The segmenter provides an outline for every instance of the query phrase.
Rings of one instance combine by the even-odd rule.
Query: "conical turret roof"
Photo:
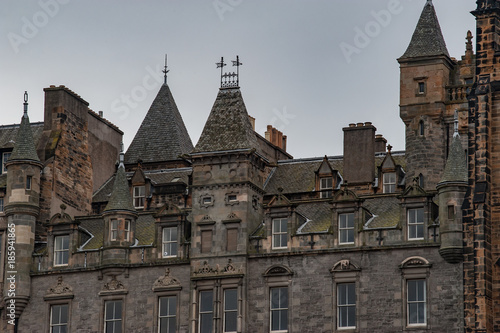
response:
[[[125,155],[125,163],[136,163],[140,160],[145,163],[150,162],[166,161],[178,159],[179,155],[190,153],[193,149],[193,145],[172,94],[167,84],[163,84],[158,93],[141,125],[127,151]]]
[[[205,125],[199,140],[193,152],[206,152],[221,151],[250,148],[256,148],[258,144],[256,136],[252,126],[250,122],[240,89],[234,88],[232,89],[220,89],[210,114]]]
[[[105,206],[104,212],[111,211],[127,211],[136,212],[136,210],[132,203],[132,200],[123,162],[123,153],[121,153],[120,160],[120,164],[116,173],[112,193],[111,191],[111,196],[106,207]]]
[[[431,0],[428,0],[424,7],[409,45],[406,51],[400,59],[427,56],[435,56],[444,55],[449,57],[449,54],[442,33],[434,7]]]
[[[25,94],[24,112],[18,132],[15,141],[14,147],[11,155],[9,161],[16,160],[29,160],[33,161],[40,162],[40,160],[37,154],[32,133],[28,115],[27,110],[27,94]]]
[[[448,157],[442,178],[439,184],[450,182],[459,182],[468,183],[468,174],[466,160],[464,150],[461,143],[460,137],[457,131],[453,137],[452,142],[450,146]]]

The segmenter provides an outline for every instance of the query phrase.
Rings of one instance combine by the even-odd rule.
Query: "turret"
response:
[[[440,255],[449,263],[457,263],[463,261],[463,244],[462,205],[468,185],[468,178],[466,161],[464,152],[458,131],[458,114],[455,112],[455,129],[448,157],[441,181],[437,185],[439,205],[439,213],[441,245],[439,251]]]
[[[133,205],[124,165],[123,147],[120,156],[118,169],[116,173],[113,188],[110,199],[102,214],[105,226],[103,236],[103,255],[102,264],[110,264],[123,263],[127,262],[127,248],[134,244],[135,240],[136,222],[138,215]]]
[[[455,65],[453,60],[449,56],[432,1],[428,0],[424,7],[408,48],[398,60],[400,64],[400,116],[406,127],[406,141],[407,179],[411,179],[421,173],[423,177],[420,182],[426,190],[433,190],[440,179],[446,160],[447,125],[443,119],[446,115],[446,108],[445,101],[447,97],[446,87],[450,81],[450,74]]]
[[[15,255],[5,256],[4,300],[6,305],[7,317],[13,321],[18,319],[30,299],[31,284],[30,271],[34,247],[36,222],[40,212],[39,206],[40,190],[40,174],[43,166],[36,152],[28,115],[28,95],[25,91],[24,98],[24,112],[17,135],[12,155],[6,164],[7,170],[7,190],[6,194],[7,202],[5,209],[9,231],[7,242],[9,251]]]

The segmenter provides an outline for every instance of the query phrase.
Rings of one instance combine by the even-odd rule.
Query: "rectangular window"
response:
[[[278,288],[270,288],[270,300],[271,324],[271,332],[288,332],[288,287],[280,287]]]
[[[2,159],[1,173],[6,173],[7,171],[7,167],[6,169],[5,163],[7,162],[11,155],[11,152],[4,152],[2,155]]]
[[[415,240],[424,239],[424,208],[418,208],[416,209],[408,209],[408,240]]]
[[[394,193],[396,188],[396,174],[394,173],[384,173],[383,176],[383,192],[386,193]]]
[[[320,179],[320,190],[321,192],[320,197],[323,198],[328,198],[332,197],[332,191],[331,191],[333,187],[333,181],[332,177],[323,177],[321,178]]]
[[[2,198],[4,197],[0,198],[0,212],[4,212],[4,198]]]
[[[201,231],[201,252],[204,253],[208,253],[211,251],[212,247],[212,230],[205,230]]]
[[[32,176],[27,176],[26,179],[26,188],[27,190],[31,190],[32,184]]]
[[[348,213],[346,214],[339,214],[339,243],[342,244],[350,244],[354,243],[354,213]]]
[[[417,280],[407,280],[407,315],[408,325],[426,325],[426,281],[423,279],[419,279]]]
[[[418,90],[419,94],[424,94],[425,92],[425,83],[423,82],[418,82]]]
[[[116,219],[112,219],[110,225],[110,240],[112,241],[116,241],[118,237],[118,220]]]
[[[177,296],[169,296],[167,297],[160,297],[159,300],[159,325],[158,323],[160,333],[176,333],[176,316]]]
[[[228,202],[236,202],[237,200],[237,195],[228,195]]]
[[[134,196],[133,194],[134,206],[136,208],[144,208],[145,196],[145,186],[134,186]]]
[[[237,245],[238,229],[236,228],[230,228],[232,229],[227,229],[227,251],[229,252],[238,250],[237,249]]]
[[[50,333],[64,333],[68,332],[68,304],[63,304],[59,305],[51,305],[50,324]]]
[[[124,220],[124,239],[125,241],[129,241],[130,233],[130,220]]]
[[[105,301],[105,314],[104,333],[122,333],[122,300],[116,300],[114,301]]]
[[[164,258],[169,257],[176,257],[177,255],[178,244],[177,239],[177,227],[166,227],[164,228],[163,229],[163,236],[162,240],[163,248],[163,256]]]
[[[202,200],[202,204],[204,205],[208,205],[212,204],[212,197],[206,196],[208,197],[203,197]]]
[[[224,292],[224,332],[237,332],[237,322],[238,308],[237,303],[238,305],[237,289],[225,289]]]
[[[280,219],[273,219],[272,224],[272,245],[273,249],[286,249],[287,247],[287,243],[288,235],[287,231],[288,219],[284,218]]]
[[[342,283],[337,285],[337,324],[338,328],[356,328],[356,302],[355,283]]]
[[[213,309],[213,291],[211,290],[209,291],[201,291],[199,297],[200,297],[199,302],[199,333],[212,333]]]
[[[66,235],[62,236],[56,236],[54,239],[54,266],[57,266],[68,265],[69,253],[69,235]]]
[[[455,219],[455,206],[451,205],[448,205],[448,219],[453,220]]]

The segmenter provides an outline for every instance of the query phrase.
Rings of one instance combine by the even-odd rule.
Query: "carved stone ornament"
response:
[[[331,270],[332,272],[345,271],[355,271],[360,270],[360,268],[354,264],[348,259],[345,259],[341,260],[336,263],[335,264]]]
[[[166,268],[164,276],[159,277],[154,283],[153,288],[153,290],[176,288],[180,287],[180,281],[175,278],[171,276],[170,275],[170,269]]]
[[[400,267],[403,268],[423,267],[430,267],[431,265],[428,260],[422,257],[417,256],[413,256],[406,259],[401,263]]]
[[[112,276],[111,280],[107,283],[104,284],[103,288],[99,294],[99,295],[120,294],[127,294],[128,292],[121,281],[117,280],[115,275],[112,275]]]
[[[46,297],[50,297],[69,296],[73,297],[73,291],[72,287],[67,284],[63,282],[63,279],[61,275],[60,277],[59,275],[57,284],[47,290]]]
[[[221,269],[217,264],[215,268],[213,268],[209,265],[207,261],[204,261],[203,265],[201,267],[194,270],[193,274],[199,276],[213,275],[236,274],[243,274],[243,267],[237,268],[233,264],[231,259],[228,259],[228,262],[226,266],[225,266]]]
[[[289,269],[287,267],[281,266],[274,266],[270,268],[264,273],[264,276],[282,276],[293,275],[293,272]]]

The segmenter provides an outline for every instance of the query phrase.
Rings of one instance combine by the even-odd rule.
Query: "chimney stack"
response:
[[[265,139],[274,145],[286,151],[286,146],[287,136],[282,134],[282,132],[275,128],[271,125],[267,125],[267,130],[265,133]]]
[[[384,153],[386,152],[387,140],[381,134],[377,134],[375,137],[375,153],[383,152]]]
[[[375,133],[376,129],[371,122],[364,122],[366,123],[351,124],[347,127],[343,128],[344,134],[344,154],[343,158],[344,166],[344,178],[349,184],[364,183],[370,183],[374,181],[375,175]]]

